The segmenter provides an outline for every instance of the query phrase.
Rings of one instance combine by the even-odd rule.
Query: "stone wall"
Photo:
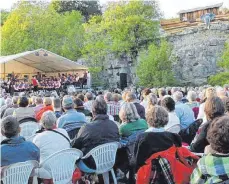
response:
[[[173,64],[173,69],[176,77],[180,83],[194,85],[200,85],[206,83],[208,77],[215,74],[220,70],[217,66],[217,61],[221,55],[224,48],[225,43],[228,38],[229,40],[229,22],[213,22],[209,30],[205,28],[203,24],[199,26],[192,28],[187,28],[181,32],[173,35],[167,36],[168,41],[173,45],[173,56],[175,56],[175,61]]]
[[[199,85],[206,84],[208,77],[215,74],[221,70],[217,66],[217,62],[221,55],[226,41],[229,40],[229,22],[223,21],[225,22],[216,22],[212,23],[210,29],[206,29],[204,24],[201,24],[198,26],[190,28],[186,28],[181,32],[170,35],[166,35],[164,31],[160,32],[162,36],[167,38],[173,47],[173,51],[172,53],[174,58],[173,69],[175,76],[180,83],[186,85],[193,85],[197,86]],[[121,68],[125,67],[127,72],[128,80],[128,86],[135,84],[138,80],[135,73],[136,69],[131,61],[130,63],[130,58],[126,58],[125,60],[115,58],[113,55],[109,55],[106,60],[103,73],[101,72],[100,78],[107,87],[119,87],[118,85],[120,80],[119,73]]]

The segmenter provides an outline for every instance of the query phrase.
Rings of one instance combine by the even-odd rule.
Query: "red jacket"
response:
[[[44,112],[49,111],[47,110],[54,111],[52,105],[49,105],[44,107],[36,114],[36,118],[38,122],[41,118]]]
[[[172,146],[172,147],[164,151],[162,151],[152,155],[149,159],[146,160],[146,164],[139,169],[137,173],[137,175],[136,184],[146,184],[150,183],[150,176],[152,167],[152,163],[151,165],[153,159],[157,159],[159,157],[167,159],[170,164],[171,170],[173,175],[174,181],[177,184],[184,184],[189,183],[190,177],[194,168],[196,167],[196,164],[199,158],[199,157],[190,152],[189,150],[183,147],[178,147]],[[187,162],[186,158],[192,158],[194,161],[192,165],[191,165]]]

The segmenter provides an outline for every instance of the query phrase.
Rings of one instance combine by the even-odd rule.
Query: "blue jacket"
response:
[[[39,162],[40,156],[40,151],[38,147],[34,144],[31,142],[25,141],[25,138],[20,136],[16,136],[11,138],[3,140],[1,143],[1,167],[4,166],[5,166],[19,162],[24,162],[30,160],[35,160]]]
[[[177,102],[175,106],[175,112],[179,119],[180,120],[181,128],[184,129],[186,128],[195,121],[194,113],[190,107],[188,105],[181,102]]]
[[[86,122],[86,118],[84,114],[76,111],[75,109],[71,109],[67,111],[66,112],[66,113],[61,116],[58,120],[57,123],[57,127],[59,128],[63,128],[64,126],[64,125],[72,123],[82,122]]]

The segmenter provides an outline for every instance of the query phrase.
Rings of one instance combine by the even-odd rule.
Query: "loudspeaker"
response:
[[[120,73],[120,87],[122,90],[127,87],[127,73]]]

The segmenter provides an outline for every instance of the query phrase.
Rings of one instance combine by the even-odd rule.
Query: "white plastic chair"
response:
[[[1,181],[2,179],[3,184],[28,184],[28,181],[33,169],[36,167],[38,167],[38,162],[33,160],[31,160],[29,161],[16,163],[2,168],[2,176]]]
[[[172,133],[177,133],[178,134],[180,132],[181,128],[180,124],[176,124],[172,126],[165,130]]]
[[[45,160],[41,163],[40,164],[39,168],[43,168],[51,174],[53,181],[54,184],[72,184],[72,176],[75,169],[75,164],[76,160],[80,159],[83,155],[83,154],[80,150],[72,148],[70,148],[68,149],[62,150],[51,155]],[[35,171],[38,172],[38,171],[39,170]]]
[[[114,184],[117,184],[117,182],[113,168],[113,167],[115,163],[116,153],[119,146],[119,143],[115,142],[111,142],[113,143],[108,143],[98,146],[93,149],[83,157],[81,158],[84,159],[85,159],[91,156],[92,156],[95,162],[96,166],[95,173],[98,174],[103,174],[104,183],[107,184],[109,183],[109,172],[110,170],[113,178]]]
[[[34,122],[26,122],[21,124],[20,123],[21,130],[20,135],[24,137],[26,139],[27,139],[36,133],[36,131],[40,129],[40,125],[38,123]]]

